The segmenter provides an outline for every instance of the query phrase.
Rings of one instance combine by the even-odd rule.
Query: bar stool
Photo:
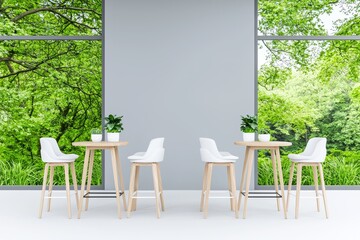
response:
[[[317,205],[317,211],[320,212],[319,203],[318,182],[318,178],[317,167],[319,170],[322,189],[322,196],[325,210],[326,218],[328,218],[327,202],[323,172],[322,164],[326,157],[326,138],[311,138],[308,142],[304,152],[297,154],[289,154],[288,157],[292,162],[290,172],[288,191],[287,201],[286,206],[286,211],[288,211],[292,181],[294,172],[294,167],[297,163],[297,178],[296,199],[295,218],[298,219],[299,206],[299,202],[301,186],[301,182],[302,166],[311,166],[313,170],[315,189]]]
[[[210,191],[211,183],[211,178],[213,166],[227,166],[229,197],[222,197],[225,198],[230,198],[231,211],[235,211],[235,217],[238,218],[238,211],[236,207],[236,191],[235,172],[234,163],[238,157],[234,156],[227,152],[219,152],[217,148],[216,144],[214,140],[209,138],[199,138],[201,147],[200,151],[201,155],[201,159],[205,162],[204,174],[203,177],[203,184],[201,198],[200,210],[203,214],[204,218],[207,218],[208,214],[208,204]]]
[[[131,167],[130,181],[129,192],[128,209],[127,214],[129,218],[132,211],[136,211],[136,202],[137,198],[142,198],[137,196],[138,190],[138,185],[139,171],[141,166],[148,166],[152,167],[152,170],[154,186],[156,203],[156,208],[157,218],[160,218],[160,207],[163,212],[164,210],[164,205],[162,184],[159,163],[163,161],[165,149],[163,148],[164,138],[157,138],[151,140],[146,152],[139,152],[127,158],[132,162]]]
[[[57,143],[54,138],[40,138],[41,148],[41,155],[42,161],[46,163],[45,165],[42,190],[40,202],[39,217],[40,218],[42,217],[42,213],[45,195],[46,185],[47,187],[48,170],[50,166],[49,188],[48,193],[48,211],[50,211],[51,205],[52,192],[54,171],[54,167],[59,166],[64,166],[65,175],[66,193],[67,203],[68,217],[71,218],[71,207],[70,196],[69,173],[69,166],[70,166],[73,182],[75,194],[76,198],[77,208],[79,207],[79,201],[78,196],[76,176],[74,162],[79,156],[75,154],[65,154],[61,152]]]

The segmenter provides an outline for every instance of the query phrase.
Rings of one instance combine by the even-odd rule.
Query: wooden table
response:
[[[82,176],[81,191],[78,212],[78,218],[80,218],[82,210],[83,204],[83,199],[86,198],[86,205],[85,210],[89,209],[88,208],[89,198],[116,198],[117,202],[117,207],[118,217],[121,218],[121,209],[120,196],[124,197],[123,198],[123,202],[125,210],[127,209],[126,204],[123,179],[120,161],[118,149],[119,146],[125,146],[129,143],[125,142],[95,142],[87,141],[85,142],[73,142],[72,145],[75,146],[86,147],[86,151],[84,161],[83,172]],[[115,192],[90,192],[91,183],[93,166],[94,158],[94,154],[95,150],[104,150],[106,149],[110,150],[111,154],[113,172],[114,178]],[[86,192],[84,195],[86,180],[87,177],[87,187]],[[119,179],[120,181],[121,192],[119,192]],[[96,195],[98,194],[105,195],[107,196],[102,196]],[[111,193],[113,196],[106,195]],[[92,193],[95,196],[91,196]]]
[[[275,196],[267,196],[263,198],[277,198],[277,208],[280,212],[279,202],[279,198],[282,198],[282,202],[284,213],[285,220],[287,217],[285,206],[284,186],[279,147],[290,146],[293,144],[290,142],[284,142],[276,141],[262,142],[256,141],[252,142],[236,141],[234,145],[245,146],[246,150],[241,180],[240,185],[240,190],[238,203],[237,210],[240,211],[241,200],[243,195],[245,196],[244,205],[243,218],[246,219],[247,207],[247,201],[249,197],[255,198],[259,198],[259,195],[249,196],[249,190],[254,157],[254,151],[261,149],[267,149],[271,151],[271,156],[274,178],[275,191]],[[278,178],[277,173],[279,173],[279,177],[280,183],[281,194],[278,193]],[[246,189],[244,194],[243,189],[244,179],[245,181]],[[264,192],[261,194],[269,194],[268,192]],[[258,192],[254,192],[253,194],[258,194]]]

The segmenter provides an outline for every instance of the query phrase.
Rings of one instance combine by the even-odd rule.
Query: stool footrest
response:
[[[83,195],[84,198],[116,198],[116,192],[89,192]],[[125,193],[123,192],[119,192],[119,197]],[[91,196],[92,195],[94,196]]]
[[[131,197],[135,199],[141,199],[156,198],[156,196],[155,192],[150,190],[151,191],[143,190],[141,191],[137,191],[133,192],[132,196]],[[138,193],[151,193],[155,196],[137,196]],[[163,194],[161,193],[163,192],[159,192],[159,195]]]
[[[315,199],[324,197],[323,196],[322,193],[318,193],[318,196],[304,196],[300,195],[299,198],[305,198],[303,199],[308,198],[314,199],[315,197]],[[296,194],[292,193],[290,193],[290,195],[296,197]]]
[[[248,198],[282,198],[282,195],[277,192],[249,192]],[[245,192],[241,192],[241,193],[244,197],[246,194]],[[272,196],[265,196],[267,195],[274,195]]]

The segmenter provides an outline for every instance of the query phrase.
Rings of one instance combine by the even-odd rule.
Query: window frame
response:
[[[67,35],[35,36],[6,36],[4,35],[0,36],[0,41],[7,40],[21,41],[28,40],[43,40],[62,41],[66,40],[71,41],[76,41],[80,40],[87,41],[101,41],[101,47],[102,57],[101,61],[102,91],[101,95],[102,97],[101,122],[104,126],[104,114],[105,104],[104,97],[105,89],[104,91],[105,83],[104,81],[105,73],[104,69],[105,65],[105,0],[101,0],[102,7],[101,5],[102,10],[101,15],[102,26],[101,27],[102,31],[101,35],[92,35],[94,36],[86,35],[81,35],[77,36]],[[0,190],[41,190],[42,185],[0,185]],[[101,162],[102,170],[101,185],[91,185],[93,190],[105,190],[105,154],[103,149],[102,152]],[[66,186],[62,185],[63,186],[53,186],[53,190],[64,190]]]

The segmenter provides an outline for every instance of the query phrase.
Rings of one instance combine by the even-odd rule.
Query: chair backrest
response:
[[[213,139],[207,138],[201,138],[199,139],[200,141],[201,151],[207,151],[216,158],[220,158],[222,157],[218,150],[216,143]]]
[[[156,138],[151,140],[148,147],[146,152],[144,156],[144,159],[146,159],[146,161],[153,162],[159,162],[163,161],[164,157],[164,154],[165,150],[163,146],[164,140],[164,138]]]
[[[319,162],[323,162],[325,160],[326,156],[326,145],[327,139],[325,138],[311,138],[308,142],[304,151],[302,154],[302,155],[311,156],[312,158],[313,159]]]
[[[151,152],[157,149],[162,148],[163,148],[164,138],[156,138],[151,140],[147,149],[146,153]]]
[[[57,158],[59,156],[63,155],[55,139],[53,138],[49,138],[45,137],[47,138],[40,138],[41,150],[41,156],[43,161],[46,162],[50,162]]]

